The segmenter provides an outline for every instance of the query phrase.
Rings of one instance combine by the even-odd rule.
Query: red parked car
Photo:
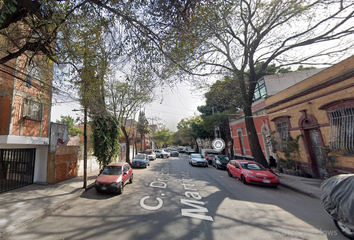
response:
[[[97,178],[95,182],[95,189],[100,192],[103,191],[110,192],[114,192],[119,194],[123,193],[124,186],[128,183],[132,183],[133,181],[133,172],[131,167],[128,163],[124,162],[115,162],[106,166],[102,172]]]
[[[274,174],[260,164],[254,161],[242,160],[231,160],[227,165],[227,171],[229,176],[232,177],[234,176],[239,179],[245,184],[254,184],[272,186],[278,186],[280,183],[278,176]]]

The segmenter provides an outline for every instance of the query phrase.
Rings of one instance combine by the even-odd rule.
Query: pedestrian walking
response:
[[[277,164],[276,159],[272,156],[270,156],[269,159],[269,165],[270,167],[273,172],[277,172]]]

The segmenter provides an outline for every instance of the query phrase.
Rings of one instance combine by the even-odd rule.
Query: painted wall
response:
[[[279,93],[268,98],[266,101],[268,115],[271,120],[284,116],[289,116],[290,128],[290,133],[292,137],[302,135],[300,142],[300,154],[298,159],[306,170],[311,174],[316,175],[316,164],[313,154],[311,154],[311,143],[309,137],[307,136],[310,129],[317,129],[319,134],[320,142],[324,148],[329,146],[330,136],[329,118],[326,111],[322,109],[322,107],[335,101],[343,101],[347,99],[354,99],[354,57],[351,57],[295,85]],[[346,154],[334,153],[336,161],[334,164],[334,171],[338,173],[344,172],[354,172],[354,156]],[[271,126],[272,131],[276,131],[275,123],[272,121]],[[324,151],[324,157],[328,157]]]

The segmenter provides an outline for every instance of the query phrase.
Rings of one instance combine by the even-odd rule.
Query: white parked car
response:
[[[149,150],[145,150],[145,153],[149,156],[147,157],[151,160],[155,160],[156,159],[156,155],[154,151],[155,150],[147,149]]]
[[[161,158],[168,158],[170,157],[170,153],[167,152],[163,150],[154,150],[154,151],[156,155],[156,157]]]

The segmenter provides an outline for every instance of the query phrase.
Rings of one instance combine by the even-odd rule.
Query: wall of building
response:
[[[292,72],[281,74],[264,76],[264,78],[267,90],[267,95],[269,96],[273,95],[302,81],[324,70],[324,68],[320,68],[322,69],[313,69],[296,72]]]
[[[325,150],[329,146],[330,138],[329,116],[325,110],[321,109],[324,105],[328,104],[336,100],[354,99],[354,56],[319,73],[277,94],[270,97],[266,100],[268,116],[272,120],[284,116],[288,116],[290,124],[290,133],[293,138],[301,135],[300,144],[300,153],[297,159],[303,166],[308,173],[316,175],[314,168],[315,163],[313,157],[310,153],[309,139],[306,138],[308,129],[318,129],[320,140],[323,147],[323,155],[327,157]],[[336,161],[333,165],[336,172],[354,172],[354,157],[347,154],[334,154]],[[272,132],[276,130],[275,122],[271,122],[271,126]]]

